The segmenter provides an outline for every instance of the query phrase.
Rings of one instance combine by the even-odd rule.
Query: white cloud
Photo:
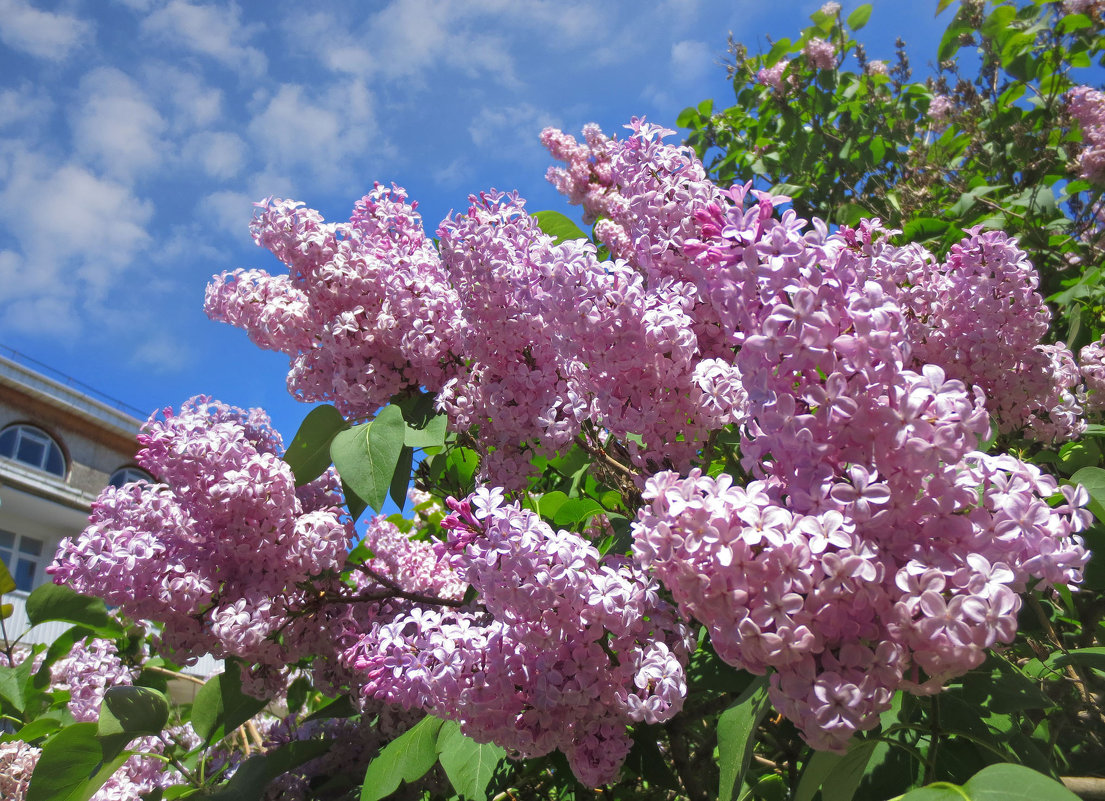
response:
[[[135,197],[126,185],[95,175],[77,164],[56,165],[36,154],[17,151],[9,168],[9,179],[0,192],[0,222],[18,243],[19,251],[7,250],[0,259],[3,294],[0,298],[0,322],[22,330],[64,334],[80,329],[83,307],[104,299],[118,283],[127,280],[136,259],[152,241],[146,229],[153,212],[152,205]],[[49,331],[43,330],[48,320]]]
[[[528,103],[522,103],[517,105],[494,108],[483,108],[475,117],[469,127],[469,133],[475,145],[486,151],[492,151],[501,156],[520,158],[545,152],[538,139],[539,131],[548,126],[561,127],[562,123],[555,116]]]
[[[135,82],[117,69],[104,67],[95,70],[82,78],[79,95],[85,99],[73,114],[72,122],[77,152],[91,163],[101,168],[112,177],[125,179],[154,169],[162,163],[167,151],[162,135],[166,127],[164,120]]]
[[[373,162],[391,155],[392,149],[380,139],[376,120],[373,95],[361,81],[354,81],[340,85],[334,85],[320,92],[299,84],[282,84],[249,123],[249,131],[254,147],[265,159],[265,171],[278,174],[306,174],[314,182],[328,186],[353,184],[358,177],[351,168],[356,163]]]
[[[225,179],[233,177],[239,173],[244,165],[247,153],[247,145],[238,135],[228,132],[217,132],[207,131],[192,135],[184,144],[182,155],[185,162],[197,164],[207,176],[217,179]]]
[[[194,362],[194,352],[186,343],[179,338],[159,329],[144,329],[142,336],[135,343],[135,347],[131,354],[130,362],[133,366],[146,371],[162,374],[169,374],[177,372]]]
[[[485,77],[500,85],[518,85],[514,61],[507,46],[511,28],[501,17],[513,4],[490,0],[500,13],[498,17],[489,14],[492,9],[454,0],[400,0],[389,4],[361,23],[320,12],[292,16],[285,22],[285,32],[292,44],[306,49],[330,70],[363,78],[374,77],[409,81],[424,87],[431,72],[442,67],[468,77]]]
[[[446,187],[451,189],[462,185],[471,173],[471,169],[467,161],[462,159],[455,159],[445,167],[435,171],[433,177],[435,182],[440,186]]]
[[[671,66],[673,79],[679,82],[689,83],[699,81],[707,77],[711,70],[716,68],[715,64],[716,56],[713,48],[705,42],[692,40],[683,40],[673,44],[671,48]]]
[[[253,28],[244,26],[241,21],[241,11],[234,2],[225,7],[193,4],[184,0],[171,0],[165,6],[154,11],[142,21],[142,30],[149,35],[211,58],[230,68],[252,77],[263,74],[267,66],[267,60],[262,50],[243,44],[253,35]]]
[[[219,121],[223,112],[223,91],[206,83],[192,71],[164,64],[152,67],[144,73],[145,85],[151,89],[156,86],[159,95],[168,107],[164,109],[174,129],[180,131],[188,131],[205,128]]]
[[[60,61],[91,37],[93,28],[90,22],[71,15],[42,11],[33,7],[25,0],[0,0],[0,41],[12,48],[39,58]]]
[[[257,199],[246,194],[227,190],[210,193],[201,200],[196,210],[196,216],[201,222],[224,232],[240,243],[252,242],[249,225],[254,209],[253,204]]]
[[[28,83],[19,88],[0,91],[0,130],[24,123],[39,123],[50,113],[54,105],[52,100]]]

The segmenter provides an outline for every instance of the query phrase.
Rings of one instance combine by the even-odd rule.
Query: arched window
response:
[[[52,437],[40,429],[26,424],[15,424],[0,431],[0,456],[9,458],[37,469],[62,477],[66,475],[66,461],[60,446]]]
[[[149,474],[142,470],[134,467],[124,467],[115,471],[111,476],[108,485],[119,488],[129,483],[142,482],[153,483],[153,478]]]

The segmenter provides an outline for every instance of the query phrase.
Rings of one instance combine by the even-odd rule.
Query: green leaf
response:
[[[731,801],[735,788],[739,786],[746,772],[752,756],[752,748],[757,726],[770,708],[768,700],[768,678],[760,675],[718,719],[717,728],[720,776],[718,801]]]
[[[31,592],[26,601],[26,615],[33,626],[48,621],[59,621],[75,623],[89,628],[104,637],[113,638],[124,635],[124,630],[120,625],[109,618],[106,606],[103,600],[78,594],[67,586],[48,583],[40,586]]]
[[[169,717],[169,701],[160,691],[145,687],[123,685],[107,688],[100,706],[97,735],[101,740],[105,759],[114,759],[135,737],[158,735],[163,729]]]
[[[1073,474],[1070,478],[1070,484],[1080,484],[1087,490],[1091,499],[1086,508],[1093,513],[1099,522],[1105,522],[1105,469],[1097,467],[1084,467]]]
[[[447,431],[448,417],[442,413],[428,419],[423,427],[415,427],[408,424],[405,434],[404,445],[413,448],[421,448],[438,447],[444,445]]]
[[[28,655],[20,664],[13,666],[0,665],[0,699],[7,701],[15,710],[21,713],[26,709],[28,697],[34,692],[31,686],[31,674],[34,660]]]
[[[367,507],[367,503],[362,499],[342,480],[342,490],[346,505],[354,523],[358,520]]]
[[[972,801],[958,786],[943,782],[938,782],[926,787],[914,790],[895,800],[896,801]]]
[[[62,726],[61,721],[55,718],[39,717],[21,728],[14,735],[5,735],[0,741],[19,740],[30,743],[47,735],[51,734]]]
[[[937,16],[945,10],[954,0],[939,0],[936,11]]]
[[[407,488],[409,488],[413,463],[413,449],[408,446],[404,446],[401,451],[399,459],[394,471],[389,491],[392,499],[401,511],[405,508]]]
[[[941,235],[946,232],[950,224],[945,220],[929,217],[913,218],[903,226],[903,238],[907,241],[917,241]]]
[[[237,769],[227,784],[210,794],[204,793],[188,796],[192,801],[259,801],[273,779],[306,762],[324,755],[333,744],[327,740],[303,740],[290,742],[271,751],[249,757]]]
[[[555,520],[555,516],[560,508],[568,501],[568,496],[563,492],[558,490],[546,493],[537,499],[537,510],[540,515],[550,520]]]
[[[961,45],[960,38],[961,34],[968,33],[971,29],[965,25],[953,23],[946,30],[941,39],[938,49],[938,59],[941,61],[947,61],[960,49]]]
[[[854,31],[858,31],[866,25],[872,14],[872,4],[863,4],[855,9],[848,17],[846,21],[848,26]]]
[[[0,559],[0,595],[6,594],[15,590],[17,586],[10,574],[6,565],[2,559]]]
[[[286,695],[286,703],[289,714],[293,715],[297,715],[305,704],[311,690],[311,681],[305,676],[298,676],[291,684],[288,688]]]
[[[205,742],[212,742],[221,739],[266,707],[267,701],[247,695],[241,690],[240,665],[236,662],[227,660],[224,672],[208,680],[198,692],[193,702],[191,720],[194,729]]]
[[[418,391],[416,394],[398,395],[392,398],[392,404],[399,407],[406,423],[411,427],[417,429],[425,428],[432,418],[437,414],[435,410],[436,394]]]
[[[331,447],[331,456],[343,481],[370,507],[379,513],[388,494],[404,443],[406,428],[401,411],[397,406],[390,405],[383,408],[371,422],[340,432],[334,437]]]
[[[964,794],[972,801],[1078,801],[1078,797],[1060,783],[1036,771],[1020,765],[1005,763],[988,766],[977,773],[963,785]]]
[[[548,210],[536,212],[532,215],[536,220],[541,230],[553,238],[556,244],[569,240],[587,239],[586,234],[568,217],[557,211]]]
[[[493,744],[481,744],[461,733],[459,723],[448,721],[441,726],[437,740],[437,751],[441,764],[455,791],[470,801],[484,801],[487,797],[486,789],[493,775],[506,756],[505,750]]]
[[[96,736],[97,723],[88,722],[70,725],[59,732],[44,744],[26,794],[26,801],[87,801],[131,754],[126,752],[105,763],[100,743]]]
[[[348,695],[342,695],[326,705],[320,708],[306,718],[303,723],[310,722],[316,720],[335,718],[346,718],[355,716],[359,712]]]
[[[774,66],[790,49],[792,44],[790,39],[784,38],[775,42],[768,54],[764,58],[764,64],[768,67]]]
[[[1069,664],[1075,663],[1101,671],[1105,671],[1105,647],[1088,647],[1054,655],[1046,660],[1046,664],[1050,667],[1063,667]]]
[[[410,782],[416,781],[432,768],[437,761],[437,738],[444,721],[428,715],[412,728],[388,744],[367,767],[359,801],[379,801],[395,791],[403,781]]]
[[[853,743],[849,750],[830,772],[822,787],[822,801],[851,801],[863,778],[867,764],[879,743],[877,740],[867,740]]]
[[[284,454],[283,459],[292,469],[297,486],[308,483],[322,474],[331,464],[330,448],[334,437],[342,431],[348,429],[349,425],[334,406],[324,405],[311,410],[305,418]]]
[[[841,754],[825,751],[815,751],[807,762],[800,778],[794,797],[794,801],[812,801],[817,792],[824,784],[833,771],[845,757]]]
[[[554,524],[558,526],[570,526],[586,520],[595,515],[604,512],[603,507],[596,501],[590,498],[571,498],[558,507],[553,517]]]
[[[0,604],[0,620],[5,620],[11,617],[14,613],[14,604]]]

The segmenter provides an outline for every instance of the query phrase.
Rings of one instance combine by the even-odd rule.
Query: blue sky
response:
[[[331,219],[343,219],[375,181],[405,185],[431,231],[450,210],[464,208],[468,194],[489,188],[518,189],[534,210],[565,207],[543,177],[549,162],[536,137],[550,123],[575,134],[591,120],[614,133],[635,114],[672,127],[680,109],[709,97],[726,106],[733,96],[720,63],[729,31],[756,51],[766,35],[794,37],[821,2],[687,0],[592,2],[569,0],[395,0],[369,3],[203,2],[196,0],[0,0],[0,342],[144,411],[206,393],[237,405],[266,407],[288,441],[308,409],[290,399],[284,387],[286,357],[257,350],[241,331],[208,321],[201,310],[204,287],[212,274],[239,267],[281,269],[272,256],[254,246],[247,231],[253,201],[271,195],[299,199]],[[922,77],[951,11],[935,19],[935,2],[882,0],[861,37],[871,58],[891,58],[896,35],[906,37],[916,77]]]

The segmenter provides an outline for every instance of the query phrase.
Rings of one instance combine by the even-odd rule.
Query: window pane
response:
[[[14,547],[15,535],[11,532],[3,530],[0,530],[0,548],[5,548],[9,550]]]
[[[37,565],[34,561],[23,559],[19,559],[13,577],[19,590],[30,592],[33,588],[35,574]]]
[[[55,444],[51,442],[48,459],[45,468],[49,472],[62,477],[65,473],[65,466],[63,457],[59,447]]]
[[[33,466],[41,468],[44,463],[46,452],[45,444],[23,435],[20,440],[16,457],[17,460]]]
[[[9,569],[10,573],[10,568],[13,563],[12,557],[14,553],[9,549],[0,548],[0,558]]]
[[[0,456],[11,458],[42,470],[64,477],[66,469],[64,454],[56,441],[46,433],[28,425],[14,425],[0,433]]]
[[[37,557],[42,554],[43,546],[43,541],[31,537],[23,536],[20,540],[19,549],[21,553]]]

